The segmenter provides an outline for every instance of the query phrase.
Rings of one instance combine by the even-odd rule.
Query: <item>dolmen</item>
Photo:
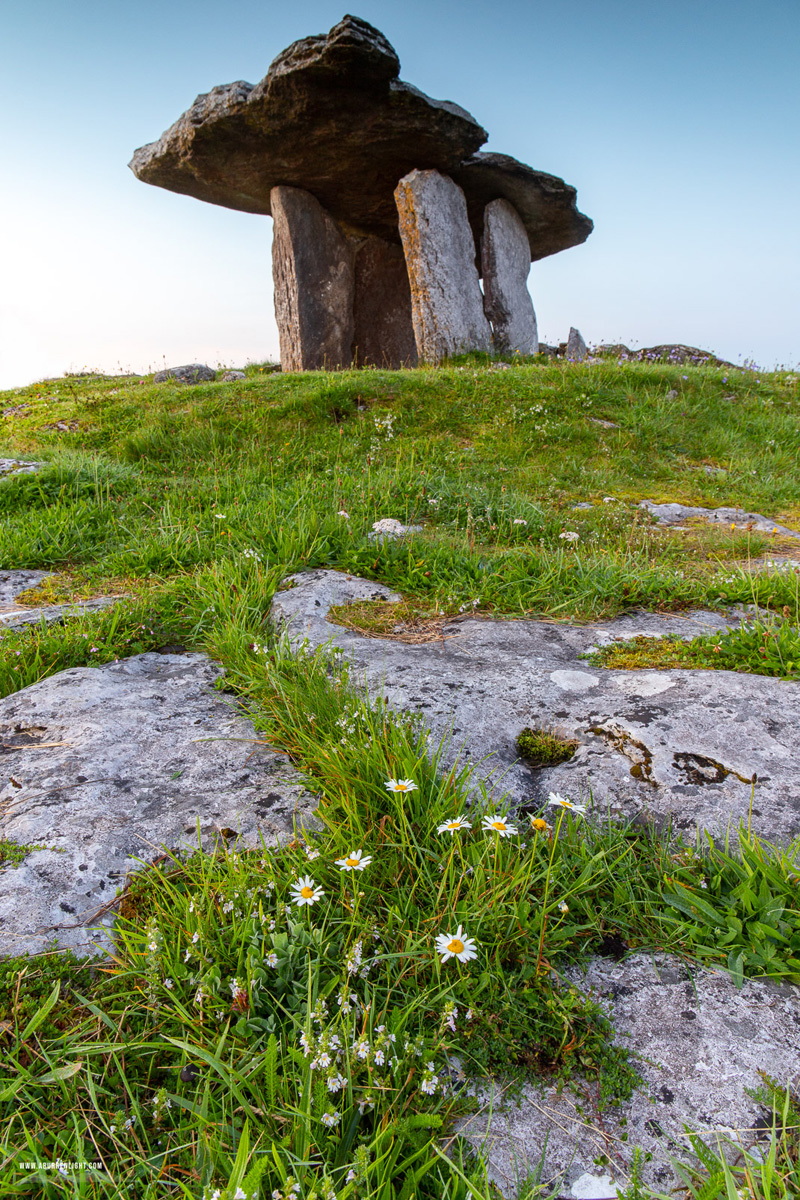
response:
[[[155,142],[136,150],[130,165],[139,180],[225,207],[272,216],[274,297],[284,372],[372,365],[395,368],[475,350],[530,354],[538,352],[536,317],[526,284],[530,263],[586,241],[593,222],[576,208],[576,189],[507,155],[479,151],[489,135],[466,110],[451,102],[433,99],[399,78],[399,57],[383,34],[359,18],[345,16],[328,34],[301,39],[279,54],[260,83],[233,82],[205,93]]]

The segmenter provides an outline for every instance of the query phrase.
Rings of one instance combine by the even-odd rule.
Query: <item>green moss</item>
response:
[[[572,758],[578,745],[577,740],[566,738],[550,728],[534,729],[527,727],[517,737],[517,751],[533,767],[555,766]]]

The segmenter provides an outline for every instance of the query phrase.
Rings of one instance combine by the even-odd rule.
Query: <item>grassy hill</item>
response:
[[[246,854],[220,845],[216,854],[172,858],[141,877],[122,902],[118,956],[109,971],[59,955],[0,965],[0,1014],[7,1052],[0,1097],[6,1195],[184,1197],[460,1197],[492,1195],[481,1168],[457,1147],[442,1156],[449,1119],[470,1104],[460,1089],[447,1086],[454,1053],[471,1070],[593,1079],[601,1105],[617,1103],[636,1085],[635,1069],[609,1039],[607,1023],[593,1001],[559,982],[559,967],[594,952],[609,938],[727,965],[733,973],[800,979],[800,942],[793,853],[746,842],[741,856],[679,845],[610,824],[591,824],[557,804],[508,838],[482,826],[509,814],[466,808],[470,772],[443,773],[417,722],[395,719],[350,688],[346,671],[324,655],[295,655],[267,621],[272,596],[286,573],[325,566],[382,581],[405,594],[401,617],[410,626],[461,612],[581,621],[640,607],[666,609],[758,603],[761,625],[730,639],[724,665],[791,676],[797,665],[798,573],[753,565],[798,544],[754,531],[691,524],[681,532],[659,528],[639,506],[640,499],[743,507],[800,530],[800,395],[795,374],[652,364],[529,362],[505,368],[470,356],[441,369],[283,376],[254,365],[244,381],[186,386],[130,377],[64,377],[2,394],[4,453],[44,463],[40,471],[0,481],[0,560],[4,568],[45,568],[55,575],[24,598],[32,605],[111,593],[125,598],[112,610],[0,636],[1,696],[68,666],[98,664],[172,642],[209,653],[226,667],[226,687],[246,701],[264,738],[288,752],[319,796],[324,830],[273,853]],[[14,1162],[57,1157],[102,1163],[64,1182],[57,1172],[25,1172]],[[388,517],[423,529],[410,539],[371,541],[372,524]],[[380,632],[388,620],[381,606],[363,606],[349,623]],[[780,1140],[781,1171],[799,1180],[796,1147]],[[325,895],[298,906],[297,883],[308,874]],[[785,914],[776,935],[756,918],[766,903]],[[715,883],[702,894],[712,918],[686,902],[707,875]],[[358,848],[373,860],[363,869],[338,868]],[[435,948],[440,937],[463,948],[446,962]],[[698,645],[691,665],[715,665]],[[439,832],[460,817],[472,828]],[[710,935],[711,918],[733,934]]]

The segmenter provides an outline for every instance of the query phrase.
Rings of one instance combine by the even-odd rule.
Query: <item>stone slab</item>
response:
[[[690,971],[678,959],[665,955],[635,955],[622,962],[594,958],[586,971],[570,971],[572,982],[594,994],[613,1021],[616,1043],[630,1049],[644,1084],[628,1102],[598,1114],[594,1087],[586,1082],[577,1092],[545,1085],[525,1087],[519,1103],[509,1103],[499,1081],[478,1089],[479,1111],[457,1124],[473,1146],[482,1147],[491,1175],[505,1197],[516,1197],[519,1182],[543,1160],[541,1179],[563,1196],[577,1196],[576,1184],[583,1179],[583,1196],[601,1195],[588,1184],[607,1174],[620,1189],[628,1183],[633,1150],[637,1147],[653,1158],[642,1163],[645,1183],[667,1194],[676,1183],[667,1155],[689,1149],[686,1129],[713,1140],[713,1133],[728,1134],[747,1147],[764,1140],[764,1110],[744,1090],[759,1088],[761,1071],[796,1089],[800,1083],[800,989],[792,985],[750,980],[738,991],[726,973],[704,970]]]
[[[330,605],[371,596],[394,599],[397,595],[375,583],[320,569],[291,577],[297,586],[275,595],[272,617],[315,647],[331,640],[352,664],[354,677],[401,709],[422,712],[436,739],[452,736],[446,760],[469,759],[497,799],[507,794],[510,804],[544,804],[551,790],[622,817],[667,821],[691,838],[699,825],[720,836],[748,817],[755,774],[751,827],[762,837],[784,842],[800,834],[800,683],[726,671],[623,671],[595,667],[580,657],[592,647],[637,634],[693,636],[704,630],[722,630],[739,624],[738,619],[700,611],[684,616],[637,613],[586,626],[527,620],[462,619],[445,626],[437,638],[421,645],[362,637],[325,620]],[[525,726],[554,726],[579,743],[574,758],[556,767],[532,771],[516,754],[515,739]]]
[[[158,857],[162,847],[194,847],[198,833],[207,847],[227,829],[254,846],[261,835],[268,844],[292,831],[293,820],[310,824],[314,803],[286,758],[261,745],[251,723],[233,701],[212,688],[222,670],[201,654],[145,654],[95,668],[75,668],[59,673],[0,701],[0,732],[4,769],[0,776],[0,838],[44,848],[31,851],[19,866],[0,869],[0,954],[38,953],[57,938],[59,946],[87,954],[107,947],[112,914],[97,915],[140,863]]]
[[[154,383],[176,382],[190,384],[195,384],[203,382],[213,382],[216,378],[216,372],[205,364],[194,363],[164,369],[155,373],[153,379]]]
[[[677,525],[688,519],[701,519],[710,523],[717,523],[729,526],[733,524],[738,528],[751,529],[767,533],[775,533],[785,537],[800,539],[800,532],[784,526],[761,514],[746,511],[740,508],[724,506],[712,509],[675,503],[658,503],[645,499],[640,502],[639,507],[649,512],[660,524]]]
[[[584,361],[588,355],[588,351],[587,346],[579,330],[573,327],[570,328],[566,347],[566,356],[569,361]]]
[[[355,365],[395,369],[417,366],[418,358],[412,316],[410,285],[404,256],[400,247],[375,236],[371,236],[359,242],[355,253],[353,359]]]
[[[273,260],[274,300],[280,343],[281,368],[284,372],[333,369],[351,366],[353,340],[354,271],[352,247],[338,225],[313,196],[303,189],[281,186],[273,189],[271,199],[274,219]]]
[[[487,351],[491,350],[491,330],[483,310],[483,298],[475,265],[475,244],[467,218],[466,205],[463,192],[451,179],[434,170],[414,170],[400,180],[395,190],[400,232],[409,276],[414,330],[419,358],[424,362],[437,363],[446,357],[472,350]]]
[[[537,354],[539,345],[536,318],[531,297],[527,287],[527,280],[530,269],[530,247],[524,226],[514,207],[505,200],[498,199],[487,205],[484,214],[483,234],[480,242],[485,312],[492,325],[494,349],[501,353]]]

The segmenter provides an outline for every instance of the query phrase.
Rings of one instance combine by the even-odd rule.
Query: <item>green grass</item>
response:
[[[638,364],[522,364],[502,373],[471,359],[437,370],[275,376],[251,367],[241,384],[155,385],[148,379],[68,378],[4,394],[6,453],[47,461],[41,473],[0,480],[0,554],[3,565],[56,571],[25,602],[63,603],[108,591],[122,598],[114,609],[0,635],[0,694],[7,695],[68,666],[92,666],[170,643],[209,653],[226,667],[224,686],[246,704],[263,739],[287,752],[318,797],[322,829],[275,850],[172,857],[140,875],[121,899],[115,962],[98,965],[56,953],[1,964],[0,1019],[6,1053],[0,1089],[0,1143],[7,1195],[142,1197],[290,1193],[296,1179],[304,1197],[490,1197],[484,1169],[447,1136],[450,1120],[470,1107],[467,1093],[449,1078],[454,1055],[468,1072],[584,1080],[601,1108],[628,1096],[637,1075],[590,997],[559,983],[561,968],[613,945],[666,950],[746,976],[800,979],[796,848],[768,847],[742,829],[737,850],[676,840],[553,807],[506,838],[484,831],[482,817],[496,816],[468,768],[447,770],[420,721],[396,715],[350,688],[346,668],[327,655],[291,652],[267,621],[272,597],[286,573],[325,566],[379,580],[404,594],[403,605],[363,604],[334,615],[353,629],[415,641],[437,636],[444,619],[469,614],[587,620],[642,606],[662,610],[757,602],[757,623],[704,647],[711,664],[792,675],[799,614],[797,576],[788,571],[751,572],[750,560],[788,548],[780,540],[741,531],[695,528],[683,534],[657,528],[637,505],[642,498],[745,507],[800,527],[800,406],[796,376]],[[475,959],[440,961],[435,939],[459,928],[475,945]],[[387,516],[424,529],[405,542],[368,540],[372,522]],[[18,1165],[58,1157],[102,1164],[67,1177]],[[290,889],[305,874],[324,894],[298,909]],[[342,872],[336,862],[359,849],[372,860],[363,871]],[[648,652],[680,655],[687,645],[664,640]],[[547,728],[538,756],[563,753]],[[404,797],[386,789],[389,779],[414,781]],[[472,827],[439,834],[439,826],[461,817]]]

